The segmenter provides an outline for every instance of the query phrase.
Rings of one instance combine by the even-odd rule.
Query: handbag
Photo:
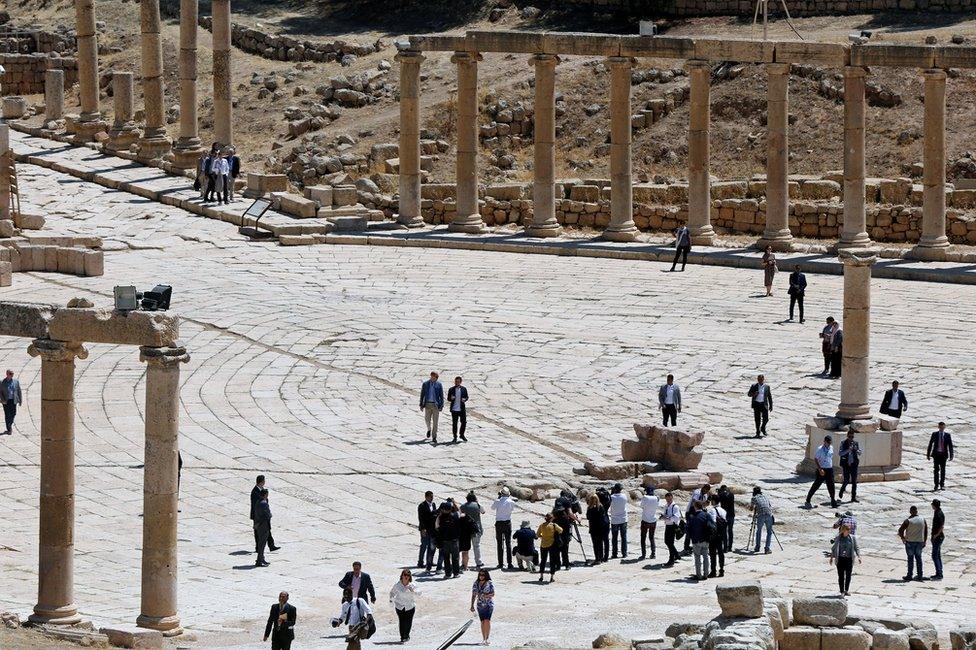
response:
[[[678,540],[682,539],[686,533],[686,521],[682,518],[679,522],[677,529],[675,532],[675,539]]]
[[[375,617],[371,614],[367,614],[366,619],[366,625],[364,633],[361,637],[367,639],[371,638],[375,634],[377,627],[376,629]]]

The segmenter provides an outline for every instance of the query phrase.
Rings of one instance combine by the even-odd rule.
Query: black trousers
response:
[[[270,525],[260,525],[255,528],[256,538],[256,544],[257,562],[265,562],[264,551],[270,535]]]
[[[687,258],[690,251],[690,245],[688,246],[681,246],[677,247],[672,266],[670,271],[674,271],[680,256],[682,263],[682,270],[684,270],[687,262]]]
[[[948,458],[948,453],[932,453],[934,477],[934,487],[941,488],[945,488],[945,480],[946,466]]]
[[[216,193],[219,197],[219,176],[215,174],[208,174],[208,186],[206,200],[209,201],[213,201]]]
[[[675,545],[675,537],[678,526],[669,524],[665,526],[664,538],[665,544],[668,548],[669,556],[668,562],[672,563],[678,560],[680,556]]]
[[[497,548],[498,564],[499,567],[503,566],[503,543],[508,566],[512,566],[511,542],[512,530],[511,525],[511,521],[496,521],[495,526]]]
[[[540,578],[545,572],[547,561],[549,561],[550,575],[554,575],[555,572],[559,570],[559,550],[556,544],[548,548],[541,548],[540,569]]]
[[[17,412],[17,408],[15,400],[11,399],[3,404],[3,408],[5,417],[6,431],[11,431]]]
[[[714,574],[716,570],[720,570],[724,572],[725,554],[724,546],[725,540],[725,531],[721,531],[719,534],[715,535],[709,543],[709,551],[711,572]],[[716,558],[718,562],[716,565]]]
[[[266,543],[269,548],[275,548],[276,546],[269,526],[267,533]],[[254,531],[255,545],[259,544],[259,532],[258,527],[254,526]]]
[[[656,527],[656,522],[649,522],[641,521],[640,538],[642,556],[646,554],[646,542],[649,537],[650,541],[651,553],[652,558],[656,555],[656,543],[655,539]]]
[[[275,633],[272,633],[271,641],[272,643],[272,650],[290,650],[293,639],[293,635],[287,635]]]
[[[804,298],[803,294],[791,294],[790,298],[789,317],[791,321],[794,317],[794,307],[798,305],[799,309],[799,318],[802,322],[804,319],[804,304],[803,302]]]
[[[609,559],[609,542],[606,533],[601,530],[593,531],[592,528],[590,534],[594,555],[594,561],[604,562]]]
[[[726,525],[725,546],[725,551],[728,552],[732,551],[733,547],[733,528],[735,516],[727,511],[726,517],[727,527]]]
[[[676,405],[672,404],[665,404],[663,407],[663,425],[668,426],[669,418],[672,426],[676,426],[677,410]]]
[[[570,542],[573,540],[572,529],[566,529],[559,537],[559,552],[563,567],[567,569],[570,569],[569,552]]]
[[[830,377],[840,377],[842,373],[842,350],[834,352],[832,351],[830,359]]]
[[[405,641],[410,635],[413,620],[415,612],[415,608],[411,608],[406,610],[402,610],[397,608],[396,611],[399,623],[399,630],[401,641]]]
[[[766,427],[768,422],[769,416],[768,408],[765,405],[757,406],[755,402],[753,404],[754,416],[757,436],[761,433],[766,433]]]
[[[839,493],[839,497],[843,498],[844,493],[847,486],[851,485],[851,495],[852,499],[855,499],[857,495],[857,484],[859,464],[850,465],[842,464],[843,479]]]
[[[832,507],[835,507],[836,502],[835,495],[835,491],[834,468],[818,470],[813,484],[807,495],[806,502],[809,504],[814,495],[822,484],[826,484]],[[820,474],[822,470],[823,475]]]
[[[826,374],[830,372],[831,359],[831,355],[829,347],[822,347],[822,351],[824,362],[824,366],[823,373]]]
[[[849,591],[853,567],[853,557],[838,557],[835,561],[837,569],[839,590],[844,593]]]
[[[465,439],[466,423],[466,415],[465,411],[456,412],[451,410],[452,422],[452,430],[454,441],[457,441],[459,434],[461,439]],[[460,432],[458,427],[460,421]]]

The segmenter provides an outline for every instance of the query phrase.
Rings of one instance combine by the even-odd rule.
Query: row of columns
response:
[[[41,454],[38,562],[38,599],[30,619],[33,623],[69,625],[81,621],[74,599],[73,569],[75,526],[75,480],[74,389],[75,359],[87,359],[87,351],[81,343],[37,339],[28,347],[29,354],[41,358]],[[139,358],[147,364],[146,385],[143,535],[141,607],[137,625],[172,635],[182,632],[177,611],[177,558],[179,365],[190,359],[183,347],[142,347]]]
[[[768,63],[766,223],[758,245],[789,251],[793,239],[789,226],[789,63]],[[923,229],[915,254],[919,257],[939,257],[947,246],[945,208],[945,71],[936,69],[924,71],[925,103]],[[533,216],[525,234],[542,238],[562,233],[555,215],[555,68],[559,61],[556,55],[538,54],[530,58],[535,71]],[[630,78],[634,60],[628,57],[610,57],[611,173],[611,219],[603,238],[631,242],[638,233],[633,221],[631,106]],[[711,245],[716,237],[711,221],[710,166],[710,62],[690,59],[686,65],[690,80],[689,158],[688,165],[688,224],[694,244]],[[865,67],[844,67],[844,222],[837,248],[861,248],[871,243],[866,228],[865,183]],[[458,66],[458,96],[457,217],[449,229],[458,232],[482,232],[485,227],[477,209],[477,67],[480,54],[457,51],[451,60]],[[424,226],[421,214],[420,123],[420,68],[424,58],[419,51],[403,50],[396,56],[400,64],[400,184],[399,223],[408,227]]]

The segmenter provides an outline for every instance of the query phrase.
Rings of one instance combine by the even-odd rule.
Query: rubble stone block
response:
[[[3,119],[19,119],[24,117],[28,111],[28,105],[25,98],[17,96],[3,97],[2,110],[2,115]]]
[[[949,636],[951,644],[951,650],[976,650],[976,627],[968,627],[964,628],[958,628],[950,631]]]
[[[811,625],[824,627],[833,626],[839,627],[845,624],[848,611],[846,599],[837,597],[803,597],[793,599],[793,620],[796,625]]]
[[[821,630],[815,627],[801,626],[793,626],[785,630],[779,645],[780,650],[820,650],[821,644]]]
[[[746,618],[755,618],[762,617],[764,613],[763,599],[761,587],[759,581],[747,581],[716,586],[717,598],[724,617],[733,618],[739,617]]]
[[[9,287],[12,283],[12,266],[10,262],[0,262],[0,287]]]
[[[836,628],[826,627],[821,630],[821,650],[871,650],[872,636],[859,628]]]
[[[305,197],[316,202],[323,207],[327,207],[332,206],[333,188],[329,186],[313,186],[304,188]]]
[[[354,185],[341,185],[333,187],[332,196],[332,205],[338,207],[355,205],[358,201],[358,194]]]
[[[885,416],[880,416],[878,419],[879,426],[882,431],[897,431],[901,419]]]
[[[84,251],[84,275],[90,277],[102,276],[104,273],[104,255],[103,251],[97,250]]]
[[[314,201],[305,198],[297,195],[284,193],[274,195],[280,200],[280,207],[281,211],[294,216],[302,218],[310,218],[316,216],[318,207]]]
[[[164,645],[164,637],[160,631],[134,627],[122,627],[118,628],[102,628],[98,631],[107,636],[110,645],[115,647],[150,650],[162,649]]]
[[[910,647],[908,634],[903,631],[897,631],[881,628],[874,631],[873,635],[872,650],[909,650]]]
[[[634,463],[621,463],[597,464],[590,461],[585,461],[584,468],[588,474],[601,480],[621,480],[634,477],[638,474]]]
[[[649,461],[654,460],[651,444],[648,440],[633,440],[623,439],[621,442],[621,456],[624,461]]]

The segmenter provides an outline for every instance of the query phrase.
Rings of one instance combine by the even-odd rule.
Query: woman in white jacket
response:
[[[390,594],[390,602],[394,607],[398,618],[401,643],[409,641],[415,609],[416,596],[421,593],[413,583],[412,572],[408,569],[404,569],[401,574],[400,579],[392,588]]]

